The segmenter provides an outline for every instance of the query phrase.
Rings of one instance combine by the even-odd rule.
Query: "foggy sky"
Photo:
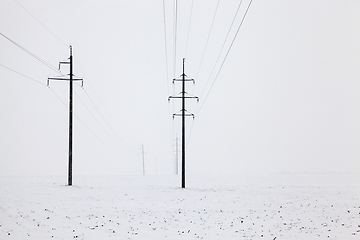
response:
[[[187,110],[195,114],[195,119],[186,118],[187,138],[187,172],[191,174],[256,174],[286,172],[311,173],[360,173],[360,1],[335,1],[262,1],[254,0],[220,72],[220,68],[249,2],[244,0],[221,54],[219,54],[240,0],[220,1],[211,34],[209,33],[218,1],[194,0],[190,24],[191,0],[178,1],[176,43],[176,59],[174,52],[174,1],[165,1],[165,32],[163,1],[46,1],[0,0],[0,32],[54,67],[69,57],[69,45],[73,45],[74,74],[84,79],[84,89],[77,83],[74,88],[73,174],[142,174],[141,145],[145,147],[146,173],[151,174],[174,174],[175,137],[181,138],[181,118],[172,119],[172,114],[181,110],[180,100],[168,101],[168,97],[181,92],[180,83],[172,84],[172,79],[182,73],[181,59],[185,57],[185,73],[196,81],[195,85],[187,82],[186,91],[199,97],[201,101],[187,100]],[[0,35],[0,74],[1,78],[0,99],[1,118],[0,131],[0,175],[66,175],[68,160],[68,82],[51,82],[50,89],[46,87],[46,78],[60,75]],[[68,67],[62,66],[62,73],[68,73]],[[217,73],[218,77],[209,91]]]

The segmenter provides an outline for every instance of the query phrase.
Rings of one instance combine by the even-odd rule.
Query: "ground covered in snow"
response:
[[[66,186],[66,177],[51,177],[47,176],[35,177],[0,177],[0,239],[173,239],[305,239],[360,239],[360,175],[291,175],[287,174],[256,177],[204,176],[188,176],[186,189],[180,189],[180,176],[74,176],[72,187]]]

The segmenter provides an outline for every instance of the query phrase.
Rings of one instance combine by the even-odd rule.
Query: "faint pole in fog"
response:
[[[145,163],[144,154],[145,156],[144,149],[144,145],[142,145],[142,161],[143,171],[143,175],[145,175]]]
[[[178,138],[176,134],[175,145],[175,151],[174,166],[174,174],[177,175],[178,175],[178,163],[179,165],[178,156]]]
[[[156,174],[157,175],[158,174],[157,167],[157,157],[155,160]]]

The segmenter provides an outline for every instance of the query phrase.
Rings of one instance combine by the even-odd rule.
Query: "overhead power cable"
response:
[[[16,0],[14,1],[19,5],[31,16],[40,24],[48,31],[63,44],[67,47],[68,47],[68,44],[67,44],[62,40],[48,28],[39,20],[31,13],[21,4]]]
[[[220,71],[221,71],[224,64],[230,51],[237,36],[242,25],[250,7],[252,2],[252,0],[250,0],[250,2],[241,21],[234,37],[227,52],[221,65],[210,88],[207,94],[200,107],[198,113],[197,111],[197,115],[199,114],[202,108],[208,97],[208,96],[212,89],[219,75]]]
[[[81,120],[75,113],[74,116],[89,132],[96,138],[106,146],[113,151],[123,156],[125,156],[129,157],[129,156],[125,154],[118,151],[112,147],[104,141],[98,136],[82,121]],[[68,108],[67,104],[55,93],[56,92],[49,88],[51,91],[64,106],[66,108]]]
[[[112,135],[111,135],[102,127],[107,134],[109,135],[117,142],[116,139],[120,142],[122,146],[123,147],[124,147],[131,152],[135,154],[137,154],[137,153],[128,147],[121,139],[110,125],[103,115],[99,110],[93,101],[90,97],[85,89],[84,90],[84,91],[86,95],[89,99],[106,124],[115,136],[116,136],[116,138],[115,140]],[[98,123],[100,125],[101,125],[95,117],[85,105],[84,103],[83,103],[86,108],[87,108],[90,113]],[[79,98],[79,99],[81,98],[77,95]],[[75,93],[76,95],[76,92]]]
[[[198,75],[201,68],[202,64],[208,44],[211,34],[213,27],[214,22],[216,17],[219,4],[220,0],[218,0],[214,14],[211,25],[208,35],[206,43],[204,49],[200,63],[197,73],[195,78],[197,78]]]
[[[46,86],[47,85],[43,83],[34,79],[23,74],[8,67],[3,65],[4,64],[0,64],[0,66],[1,66],[7,69],[20,75],[33,81],[39,84]]]
[[[163,0],[163,10],[164,26],[164,36],[165,48],[165,52],[166,68],[167,84],[168,94],[169,96],[169,85],[168,81],[169,77],[168,64],[168,59],[167,44],[167,40],[166,23],[165,4],[165,0]]]
[[[123,156],[131,157],[127,155],[118,151],[109,145],[100,138],[92,131],[91,130],[89,127],[84,124],[85,123],[81,121],[80,118],[76,117],[78,116],[74,114],[75,118],[91,133],[100,141],[109,148],[115,152]]]
[[[109,123],[105,118],[96,105],[84,87],[83,89],[84,91],[87,96],[105,122],[110,129],[114,134],[116,137],[124,146],[126,148],[130,151],[135,154],[137,154],[136,151],[134,151],[125,144],[123,140],[119,137],[115,130],[113,129]],[[120,131],[124,134],[119,127],[114,119],[110,113],[107,109],[105,105],[102,101],[92,84],[89,77],[86,74],[76,57],[75,60],[84,74],[87,79],[87,83],[89,83],[89,85],[93,90],[95,94],[102,106]]]
[[[166,15],[165,0],[163,0],[163,16],[164,22],[163,20],[164,30],[164,35],[165,51],[165,55],[166,73],[166,78],[167,90],[167,94],[170,95],[169,92],[170,92],[169,87],[169,78],[168,61],[168,52],[167,39],[166,22]],[[169,134],[170,140],[172,140],[171,129],[171,122],[169,118],[169,128],[170,132]],[[168,107],[168,116],[170,116],[171,108],[169,104]]]
[[[200,96],[202,99],[203,94],[205,91],[207,87],[208,83],[209,83],[214,71],[219,59],[220,59],[221,54],[226,43],[229,35],[234,23],[240,8],[243,1],[244,0],[241,0],[239,4],[236,12],[233,19],[226,36],[220,51],[219,52],[218,56],[213,67],[208,79],[202,92]]]
[[[21,49],[27,53],[31,56],[35,58],[35,59],[39,61],[51,69],[57,72],[58,72],[62,73],[61,72],[58,68],[54,67],[50,64],[36,55],[20,45],[2,33],[0,33],[1,37],[2,36]]]
[[[190,32],[191,26],[192,16],[193,8],[193,4],[194,0],[192,0],[191,5],[190,15],[188,28],[187,37],[185,51],[185,55],[184,55],[186,59],[188,46]]]
[[[75,113],[74,116],[89,132],[96,138],[106,146],[113,151],[123,156],[125,156],[129,157],[129,156],[125,154],[118,151],[112,147],[104,141],[89,128]],[[64,106],[66,108],[68,108],[67,104],[51,89],[53,88],[49,88],[51,91]],[[82,102],[81,99],[80,101]]]
[[[99,125],[104,131],[108,136],[109,136],[117,143],[116,139],[114,139],[114,138],[103,126],[97,119],[94,115],[82,100],[78,94],[77,94],[75,90],[75,94],[83,105],[87,110],[93,118]]]
[[[173,58],[174,56],[173,63],[173,76],[175,79],[176,69],[176,64],[177,46],[177,22],[178,8],[178,4],[177,0],[174,0],[174,8],[173,25],[173,42],[174,40],[173,47]]]

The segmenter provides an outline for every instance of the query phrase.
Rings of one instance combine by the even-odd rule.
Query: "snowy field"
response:
[[[74,176],[72,187],[65,186],[67,180],[66,176],[16,177],[0,177],[0,239],[212,239],[307,239],[360,239],[360,175],[291,175],[286,174],[255,177],[206,176],[208,177],[188,176],[186,189],[180,189],[180,176]]]

